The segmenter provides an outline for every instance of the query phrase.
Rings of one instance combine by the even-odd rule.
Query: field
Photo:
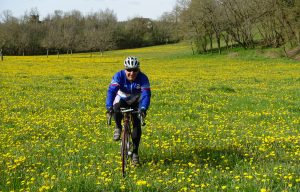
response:
[[[0,66],[0,191],[161,191],[300,191],[300,62],[281,58],[269,59],[253,50],[245,51],[241,50],[236,54],[208,55],[192,55],[189,47],[184,44],[177,44],[128,50],[106,52],[103,56],[86,54],[61,55],[59,59],[55,56],[37,56],[5,57]],[[119,151],[119,142],[113,142],[113,127],[106,126],[105,101],[107,88],[113,74],[122,68],[123,59],[129,55],[139,56],[142,69],[150,79],[152,91],[152,100],[143,131],[140,149],[141,166],[129,168],[129,175],[122,179]]]

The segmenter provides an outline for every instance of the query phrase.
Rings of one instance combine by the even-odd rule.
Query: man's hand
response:
[[[106,112],[106,114],[112,115],[113,113],[113,107],[112,106],[108,108]]]
[[[140,110],[139,108],[139,117],[141,121],[141,125],[143,126],[147,125],[146,124],[144,120],[146,116],[146,109],[145,108],[141,108]]]
[[[145,118],[147,114],[146,111],[146,109],[145,108],[141,108],[140,110],[139,108],[139,112],[142,117]]]
[[[110,125],[111,125],[111,120],[113,112],[113,107],[109,107],[111,108],[108,108],[106,112],[107,120],[107,124]]]

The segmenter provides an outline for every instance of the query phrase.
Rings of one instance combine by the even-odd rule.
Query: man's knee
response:
[[[132,139],[139,139],[141,136],[141,127],[134,127],[132,133]]]
[[[113,106],[113,110],[116,112],[120,111],[120,103],[115,103]]]

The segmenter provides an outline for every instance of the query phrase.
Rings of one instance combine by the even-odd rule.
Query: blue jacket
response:
[[[129,81],[126,77],[125,70],[121,70],[114,75],[108,89],[106,101],[106,108],[108,109],[113,106],[113,102],[114,102],[116,96],[118,96],[129,103],[133,101],[139,100],[139,108],[141,109],[143,108],[147,110],[149,108],[151,95],[150,84],[148,78],[145,74],[140,71],[137,75],[136,79],[132,82]]]

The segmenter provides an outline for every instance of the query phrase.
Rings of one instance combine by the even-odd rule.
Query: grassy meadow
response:
[[[282,191],[300,191],[300,62],[280,58],[272,59],[264,57],[262,52],[238,50],[235,54],[210,55],[192,55],[189,47],[184,44],[177,44],[136,49],[107,52],[102,56],[85,54],[62,55],[58,58],[54,56],[22,56],[18,57],[6,56],[0,66],[0,191],[143,191],[247,191],[251,192]],[[114,73],[123,68],[123,59],[130,55],[138,56],[141,62],[141,68],[149,77],[152,90],[152,100],[143,131],[140,149],[140,167],[130,167],[127,178],[122,178],[119,151],[119,142],[113,142],[113,127],[106,126],[105,101],[107,88]]]

